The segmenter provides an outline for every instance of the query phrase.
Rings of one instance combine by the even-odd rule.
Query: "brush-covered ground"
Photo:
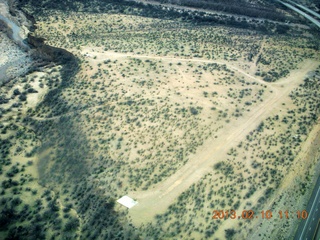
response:
[[[279,220],[278,210],[294,212],[305,209],[319,159],[317,147],[319,139],[319,47],[312,36],[291,34],[281,35],[211,24],[201,25],[187,21],[145,17],[124,14],[69,12],[43,10],[37,17],[37,29],[33,35],[45,38],[47,44],[68,50],[79,58],[79,68],[74,76],[60,65],[17,79],[6,86],[0,95],[7,100],[1,107],[1,138],[4,143],[2,153],[7,163],[2,165],[2,200],[6,209],[14,211],[0,220],[13,219],[1,228],[3,235],[39,234],[48,238],[112,239],[135,238],[169,239],[281,239],[293,234],[299,222],[297,218]],[[214,210],[233,210],[239,215],[245,210],[254,210],[260,218],[250,219],[212,219]],[[126,194],[138,200],[138,205],[129,210],[119,205],[115,200]],[[272,210],[274,218],[268,220],[261,218],[261,210]],[[33,177],[26,185],[20,180],[27,174]],[[28,209],[29,223],[21,215]],[[43,203],[37,209],[35,202]]]

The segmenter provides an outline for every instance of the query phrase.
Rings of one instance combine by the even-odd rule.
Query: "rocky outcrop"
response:
[[[36,29],[35,20],[32,16],[23,12],[13,1],[7,0],[9,1],[0,0],[0,34],[8,36],[10,44],[4,42],[4,40],[0,41],[0,46],[5,48],[2,58],[0,61],[0,85],[8,81],[13,78],[23,75],[31,71],[35,71],[41,67],[51,64],[67,65],[61,69],[70,79],[70,73],[77,69],[78,65],[78,59],[71,53],[63,49],[50,46],[44,43],[45,39],[39,38],[32,36],[32,32]],[[13,70],[9,73],[9,69]]]
[[[53,62],[59,64],[65,64],[71,61],[72,62],[76,61],[76,57],[71,53],[63,49],[50,46],[44,43],[45,39],[35,37],[30,34],[28,34],[27,42],[32,48],[36,49],[36,53],[37,57],[39,57],[47,61]]]

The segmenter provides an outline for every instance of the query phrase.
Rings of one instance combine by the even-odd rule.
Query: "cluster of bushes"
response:
[[[220,11],[234,14],[241,15],[258,18],[263,18],[272,20],[283,21],[285,20],[285,16],[275,8],[275,6],[271,4],[264,6],[260,3],[253,4],[248,2],[244,0],[240,1],[232,0],[224,1],[220,1],[196,0],[198,1],[190,0],[181,0],[177,1],[165,0],[158,0],[159,2],[164,3],[171,3],[178,4],[184,6],[195,8],[210,10]]]
[[[48,1],[44,2],[33,0],[22,0],[20,4],[22,8],[28,5],[33,7],[36,14],[43,14],[43,10],[49,10],[76,11],[80,9],[90,12],[123,13],[147,17],[176,20],[181,19],[197,24],[218,24],[241,28],[247,28],[265,32],[273,31],[274,29],[269,28],[268,24],[255,22],[255,23],[247,21],[245,18],[236,18],[228,16],[223,16],[215,14],[206,14],[200,11],[176,10],[172,8],[164,8],[161,6],[131,1],[126,1],[122,0],[118,1],[111,0],[97,1],[86,1],[82,0],[74,1],[63,1],[59,0],[58,2]],[[272,4],[268,5],[267,7],[255,6],[248,4],[243,1],[239,3],[236,1],[231,4],[222,2],[215,3],[204,1],[186,1],[180,1],[182,5],[192,7],[226,12],[239,15],[261,18],[279,21],[283,21],[286,19],[284,15],[278,12]],[[286,32],[282,26],[278,33]],[[294,19],[289,20],[293,21]]]

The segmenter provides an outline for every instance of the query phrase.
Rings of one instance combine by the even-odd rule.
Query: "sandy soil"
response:
[[[109,52],[105,52],[101,49],[88,47],[84,47],[81,52],[90,62],[100,62],[109,58],[138,58],[164,60],[172,62],[185,62],[225,64],[230,69],[241,74],[247,79],[253,80],[258,83],[267,86],[269,91],[266,95],[263,102],[254,106],[250,112],[246,113],[240,118],[234,121],[225,128],[219,130],[214,137],[209,139],[197,150],[196,154],[191,155],[187,164],[182,167],[173,175],[168,178],[164,181],[157,184],[150,191],[143,191],[129,192],[128,195],[138,200],[138,204],[134,208],[130,209],[129,214],[134,224],[138,225],[152,221],[153,217],[157,214],[163,213],[175,200],[178,196],[193,184],[200,180],[204,175],[211,171],[212,167],[215,163],[226,159],[228,151],[239,143],[265,119],[272,114],[277,112],[282,104],[290,101],[289,93],[301,83],[308,72],[313,70],[320,64],[312,60],[305,60],[300,66],[298,70],[292,71],[290,75],[274,83],[268,83],[258,78],[251,75],[255,70],[255,60],[246,73],[236,62],[232,63],[222,60],[217,61],[194,58],[189,59],[174,57],[165,57]],[[263,52],[263,44],[259,50]]]
[[[206,60],[198,58],[193,58],[189,59],[187,58],[169,57],[153,56],[132,54],[122,53],[111,52],[97,51],[92,51],[92,47],[87,47],[83,49],[81,53],[86,56],[92,58],[96,57],[95,61],[100,61],[108,58],[109,57],[129,57],[147,59],[151,59],[166,60],[178,62],[187,62],[208,63],[214,63],[223,65],[224,64],[229,68],[240,73],[245,76],[261,84],[266,85],[266,82],[249,74],[235,64],[234,65],[227,61],[221,60],[217,61],[213,60]]]
[[[320,135],[320,118],[318,124],[314,126],[307,139],[303,144],[300,152],[291,168],[291,170],[285,177],[275,195],[275,197],[268,202],[270,203],[266,205],[265,209],[271,209],[277,216],[279,210],[287,210],[291,213],[304,209],[309,199],[309,194],[301,195],[296,199],[292,196],[297,196],[297,186],[299,186],[299,179],[304,179],[309,172],[317,172],[315,168],[319,168],[319,163],[318,159],[319,157]],[[255,231],[251,234],[245,237],[247,239],[256,239],[264,233],[269,236],[273,233],[276,237],[283,222],[279,221],[276,217],[272,221],[266,222],[265,220],[259,219],[253,224]],[[293,217],[292,217],[287,222],[300,221]],[[294,232],[287,232],[287,235],[294,234]],[[318,177],[314,177],[316,181]],[[244,236],[240,237],[244,239]]]
[[[292,72],[289,76],[278,83],[272,84],[274,91],[260,104],[254,107],[251,112],[236,121],[226,129],[217,133],[217,138],[210,139],[201,146],[195,155],[191,156],[189,162],[169,178],[154,187],[153,191],[139,192],[130,192],[128,195],[136,199],[140,202],[128,212],[135,224],[139,224],[151,221],[153,217],[157,214],[163,213],[172,202],[184,191],[194,183],[200,180],[202,176],[209,172],[214,163],[223,160],[227,157],[227,151],[232,147],[236,146],[239,142],[245,138],[248,133],[256,128],[261,121],[265,119],[279,106],[286,100],[290,92],[302,82],[305,75],[310,71],[316,68],[318,63],[308,60],[303,63],[300,69]]]

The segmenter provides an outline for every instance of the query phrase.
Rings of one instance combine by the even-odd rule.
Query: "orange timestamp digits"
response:
[[[236,211],[234,210],[229,210],[231,211],[227,210],[226,211],[220,210],[214,210],[213,213],[212,219],[228,219],[228,218],[232,219],[236,219],[237,217]]]
[[[306,210],[300,211],[296,211],[296,213],[290,212],[288,210],[282,211],[278,211],[278,214],[274,214],[271,210],[263,210],[259,212],[256,212],[252,210],[244,210],[239,213],[239,214],[234,210],[215,210],[211,213],[213,214],[212,219],[257,219],[259,218],[268,220],[274,218],[272,217],[277,217],[280,219],[286,219],[293,218],[302,219],[306,220],[308,216],[308,212]]]

